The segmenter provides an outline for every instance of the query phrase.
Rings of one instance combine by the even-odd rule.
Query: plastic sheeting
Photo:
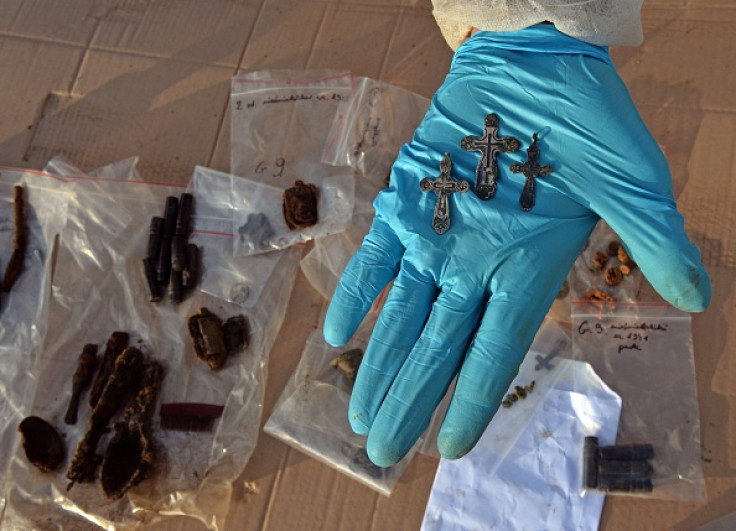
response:
[[[155,521],[164,515],[179,514],[197,518],[210,528],[221,528],[229,507],[232,483],[243,470],[257,442],[265,384],[267,357],[283,318],[298,264],[299,249],[282,252],[276,272],[263,279],[262,301],[251,310],[196,291],[176,307],[168,301],[151,304],[139,267],[147,245],[149,219],[162,212],[165,196],[181,194],[187,187],[113,179],[85,179],[81,175],[74,184],[67,212],[67,224],[61,234],[49,311],[48,332],[30,376],[37,382],[35,396],[25,414],[35,414],[51,422],[66,437],[68,457],[57,471],[46,475],[29,465],[22,451],[17,451],[10,466],[4,525],[31,529],[52,518],[58,528],[76,529],[91,522],[103,527],[132,527]],[[80,405],[79,421],[71,427],[61,421],[71,392],[71,379],[79,353],[84,343],[104,344],[112,332],[118,330],[129,332],[132,344],[164,365],[165,374],[159,402],[204,402],[224,405],[224,412],[211,432],[180,432],[161,429],[159,415],[154,416],[153,434],[158,456],[146,480],[114,504],[104,499],[98,482],[77,484],[68,492],[65,475],[76,443],[81,438],[90,410]],[[250,323],[250,347],[227,361],[223,369],[215,374],[196,358],[186,330],[186,318],[205,306],[223,318],[243,313]],[[97,451],[103,451],[107,440],[103,438]]]

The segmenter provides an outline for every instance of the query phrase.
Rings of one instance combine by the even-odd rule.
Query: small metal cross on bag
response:
[[[517,151],[520,145],[518,140],[512,137],[498,137],[499,118],[494,112],[486,116],[483,135],[479,137],[473,136],[467,136],[461,140],[461,148],[467,151],[480,151],[482,155],[476,169],[476,176],[475,193],[481,200],[486,200],[494,196],[497,188],[498,168],[496,157],[499,152],[511,153]]]
[[[535,183],[534,181],[537,176],[546,176],[552,173],[552,168],[548,165],[539,165],[537,161],[539,156],[539,149],[537,145],[537,140],[538,136],[534,132],[530,146],[527,150],[527,161],[524,163],[515,163],[510,166],[510,170],[514,173],[522,173],[526,179],[519,202],[523,211],[528,211],[535,205]]]
[[[440,165],[441,174],[435,179],[425,178],[420,181],[420,187],[423,192],[428,192],[433,191],[437,196],[437,201],[435,205],[432,226],[437,234],[443,234],[448,230],[450,225],[449,206],[449,197],[453,192],[466,193],[469,189],[469,185],[467,181],[463,180],[456,180],[450,176],[450,172],[452,165],[449,154],[445,153],[444,157]]]

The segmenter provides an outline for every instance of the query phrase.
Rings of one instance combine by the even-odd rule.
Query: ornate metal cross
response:
[[[498,169],[496,157],[499,152],[511,153],[519,148],[519,141],[512,137],[498,137],[499,118],[496,114],[492,113],[486,116],[483,135],[479,137],[469,136],[463,138],[460,145],[465,151],[480,151],[482,155],[476,169],[476,176],[475,193],[481,200],[487,200],[495,195],[497,187]]]
[[[437,234],[442,234],[446,232],[450,226],[449,207],[449,196],[455,192],[466,193],[469,189],[469,185],[467,181],[463,180],[456,180],[450,176],[450,171],[452,166],[449,154],[445,153],[444,157],[440,165],[441,174],[435,179],[425,178],[420,181],[420,187],[423,192],[428,192],[433,191],[437,196],[437,201],[435,205],[432,226]]]
[[[539,156],[539,149],[537,145],[537,134],[534,132],[530,146],[527,150],[527,161],[524,163],[515,163],[510,166],[510,170],[514,173],[523,173],[526,179],[519,202],[523,211],[528,211],[535,205],[535,186],[534,179],[538,176],[547,176],[552,172],[552,168],[548,165],[540,165],[536,162]]]

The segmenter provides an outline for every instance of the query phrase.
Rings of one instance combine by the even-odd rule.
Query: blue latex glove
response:
[[[383,287],[396,278],[365,353],[350,401],[349,420],[355,432],[368,435],[367,453],[378,466],[391,466],[405,455],[426,428],[432,414],[454,377],[459,378],[438,437],[439,452],[446,458],[458,458],[471,450],[493,417],[557,292],[599,218],[607,221],[654,288],[671,304],[686,311],[702,311],[710,301],[710,284],[698,250],[685,233],[683,217],[676,209],[668,166],[662,152],[641,119],[609,57],[607,49],[580,42],[557,31],[553,26],[541,25],[510,33],[478,32],[456,52],[451,70],[411,142],[403,147],[391,173],[391,186],[376,197],[373,227],[345,270],[327,313],[323,335],[335,347],[347,342]],[[488,113],[499,115],[501,136],[513,136],[522,144],[518,152],[498,154],[499,179],[496,196],[483,202],[472,192],[480,153],[462,150],[459,142],[468,135],[479,136]],[[431,225],[437,195],[422,192],[419,183],[424,177],[437,178],[444,152],[451,154],[453,177],[469,181],[471,192],[453,194],[449,200],[451,226],[444,235],[437,234]],[[536,205],[525,213],[518,204],[525,178],[509,170],[511,163],[524,163],[533,133],[539,133],[539,163],[552,166],[552,174],[536,178]]]

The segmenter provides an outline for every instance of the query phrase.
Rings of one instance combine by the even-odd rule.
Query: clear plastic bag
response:
[[[233,222],[240,238],[234,238],[234,252],[236,256],[250,255],[287,247],[291,245],[344,230],[349,222],[352,213],[354,180],[353,171],[324,164],[321,157],[329,129],[340,103],[349,99],[352,83],[351,73],[330,71],[259,71],[237,76],[232,80],[231,105],[231,172],[242,179],[233,180],[233,190],[236,203]],[[317,187],[318,204],[316,224],[293,230],[287,229],[283,212],[283,192],[295,185],[297,180]]]
[[[0,446],[3,450],[0,454],[0,515],[4,505],[5,479],[12,455],[19,442],[16,428],[29,409],[36,383],[32,370],[47,327],[48,302],[51,284],[51,259],[55,238],[65,222],[68,187],[63,181],[41,172],[0,167],[0,247],[3,251],[0,273],[4,271],[13,250],[14,228],[13,187],[19,184],[23,189],[23,214],[26,242],[22,270],[9,293],[2,293],[0,304]]]
[[[348,101],[343,104],[333,123],[322,160],[329,165],[346,165],[359,170],[360,174],[356,179],[354,208],[350,225],[344,232],[318,239],[308,254],[302,259],[301,268],[310,283],[324,298],[330,299],[348,261],[358,248],[369,229],[374,216],[373,202],[378,192],[386,187],[388,175],[402,145],[411,140],[413,132],[421,121],[429,105],[429,100],[406,90],[370,78],[356,78],[355,87]]]
[[[607,304],[575,302],[572,307],[573,358],[590,363],[598,375],[624,400],[616,444],[651,444],[654,449],[652,491],[631,494],[655,498],[697,501],[705,499],[705,484],[701,464],[700,427],[690,315],[666,304],[652,303],[630,304]]]
[[[427,98],[398,87],[376,80],[364,77],[354,78],[354,88],[349,99],[341,108],[337,114],[330,130],[322,159],[327,164],[339,166],[348,166],[358,169],[362,175],[368,178],[380,179],[380,183],[387,177],[402,145],[410,141],[415,130],[426,113],[430,103]]]
[[[221,299],[250,309],[258,302],[262,289],[282,256],[279,252],[274,252],[245,257],[232,255],[233,238],[240,237],[233,229],[233,221],[235,205],[232,189],[233,176],[203,167],[196,167],[190,185],[194,200],[193,230],[189,241],[202,247],[202,267],[201,290]]]
[[[330,299],[349,260],[360,246],[371,225],[374,215],[372,203],[376,195],[384,186],[376,186],[373,182],[362,178],[356,178],[355,202],[350,225],[342,232],[316,239],[312,248],[304,257],[301,262],[301,268],[310,284],[326,299]]]
[[[622,400],[599,379],[589,365],[568,359],[572,349],[570,337],[553,321],[547,320],[540,329],[505,399],[511,404],[499,409],[475,448],[461,460],[441,460],[425,513],[422,529],[448,528],[457,529],[475,529],[487,527],[489,521],[502,528],[597,529],[604,497],[599,495],[580,496],[583,436],[592,432],[608,443],[614,442]],[[507,397],[516,395],[515,402]]]
[[[288,228],[284,216],[283,198],[284,192],[282,188],[237,178],[232,180],[232,188],[236,206],[233,212],[233,221],[237,237],[233,238],[234,245],[233,252],[235,256],[248,256],[283,249],[298,243],[303,243],[312,239],[342,232],[349,224],[353,209],[354,193],[354,177],[351,173],[322,179],[314,178],[304,178],[304,184],[313,184],[317,186],[317,209],[318,221],[313,225],[297,229]]]
[[[605,496],[599,493],[579,496],[582,474],[583,435],[596,432],[604,441],[614,441],[621,401],[597,376],[588,364],[561,358],[544,378],[545,388],[534,391],[511,407],[499,411],[475,448],[460,461],[441,460],[425,513],[422,529],[450,528],[459,530],[482,529],[490,522],[502,529],[560,529],[597,530]],[[519,376],[526,379],[534,376],[533,361],[528,357],[522,365]]]
[[[82,179],[82,180],[93,179],[126,180],[134,182],[144,182],[136,168],[139,158],[135,156],[115,162],[96,169],[87,174],[80,169],[62,155],[58,155],[50,160],[45,167],[45,171],[71,182]]]
[[[146,249],[150,218],[162,210],[165,196],[181,194],[185,187],[107,180],[78,180],[69,205],[68,222],[61,236],[53,284],[48,333],[34,373],[38,383],[31,413],[47,420],[66,436],[67,457],[57,471],[46,475],[31,466],[19,450],[12,460],[5,518],[7,525],[23,528],[34,528],[51,518],[59,528],[77,529],[91,522],[103,527],[134,527],[159,520],[165,515],[187,515],[198,519],[210,528],[222,528],[229,506],[233,481],[242,472],[256,444],[263,401],[267,357],[283,318],[295,276],[299,253],[293,249],[282,253],[277,269],[264,287],[261,304],[248,310],[196,291],[177,306],[167,303],[151,304],[140,270],[140,261]],[[76,425],[67,426],[62,420],[71,392],[71,380],[79,353],[85,343],[97,343],[102,351],[109,336],[116,330],[129,332],[131,343],[164,365],[164,375],[152,427],[157,455],[146,479],[115,504],[104,499],[98,482],[77,484],[68,492],[65,474],[89,416],[84,392]],[[249,321],[249,347],[231,358],[219,372],[213,372],[195,357],[187,329],[186,320],[205,306],[223,319],[243,313]],[[212,431],[186,432],[162,430],[158,405],[170,402],[206,402],[225,406]],[[104,451],[107,438],[103,438],[97,452]]]
[[[331,347],[323,339],[321,327],[316,328],[308,339],[297,367],[264,427],[264,431],[388,497],[414,454],[414,449],[397,464],[388,468],[380,468],[370,462],[365,451],[366,437],[353,433],[348,421],[348,406],[353,385],[330,362],[340,354],[356,348],[364,350],[375,320],[367,317],[348,344],[340,348]]]
[[[26,238],[26,247],[22,270],[9,293],[2,293],[0,308],[0,348],[28,350],[43,337],[45,330],[46,299],[49,293],[51,264],[48,259],[51,255],[54,239],[65,223],[68,188],[65,182],[43,172],[6,168],[0,168],[0,248],[4,251],[0,265],[4,271],[13,249],[14,228],[13,217],[13,188],[17,185],[23,188],[23,215]]]

